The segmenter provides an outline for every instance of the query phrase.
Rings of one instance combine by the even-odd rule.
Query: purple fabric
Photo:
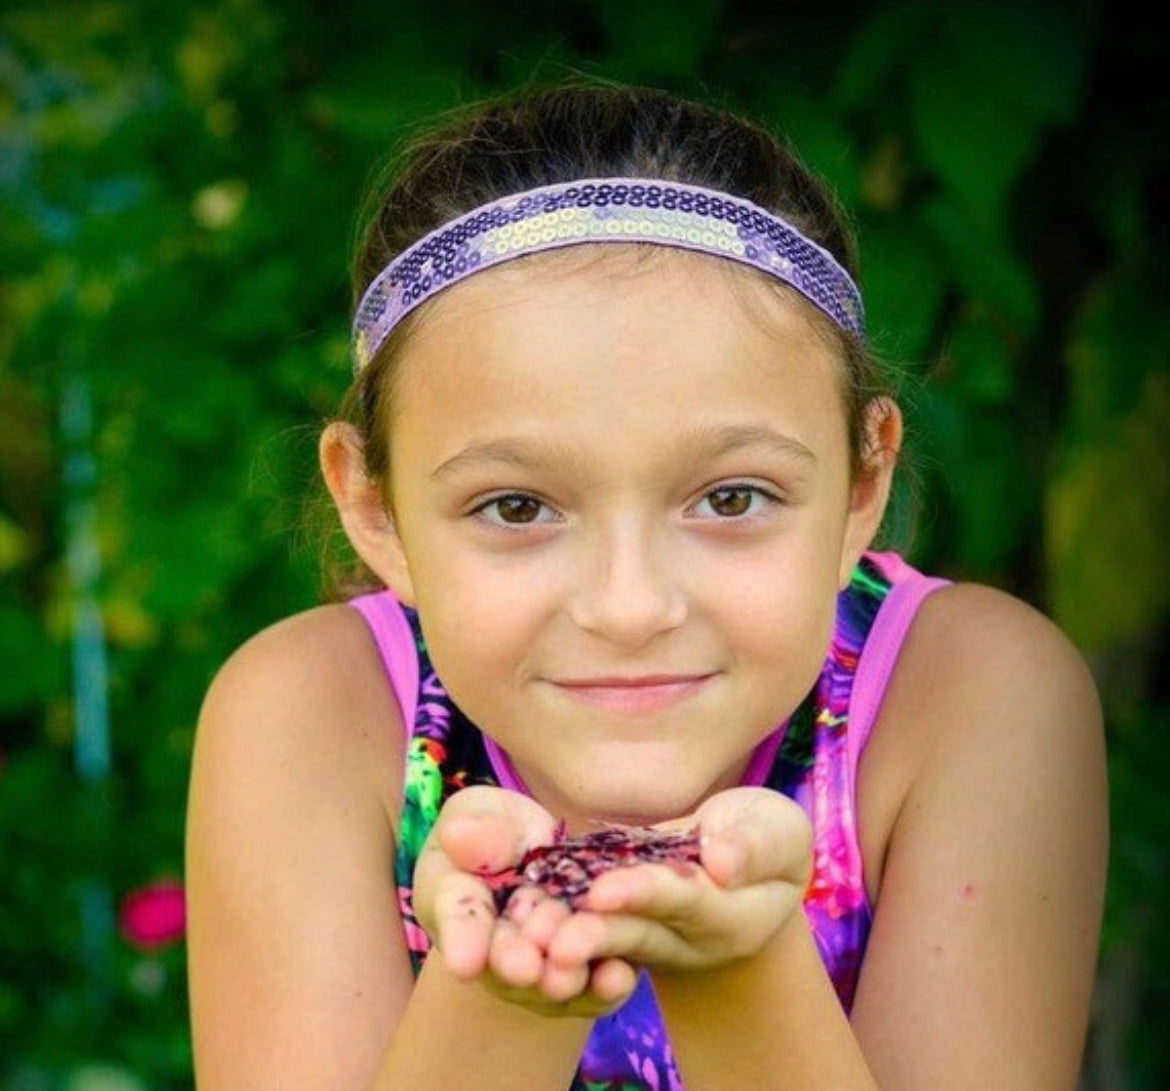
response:
[[[371,363],[393,329],[406,315],[439,292],[469,276],[515,258],[568,246],[599,243],[648,243],[709,254],[756,268],[795,288],[842,329],[864,338],[864,309],[857,285],[832,255],[781,218],[747,200],[697,186],[647,179],[581,179],[518,193],[476,209],[434,230],[392,260],[369,284],[356,310],[351,341],[356,372]]]

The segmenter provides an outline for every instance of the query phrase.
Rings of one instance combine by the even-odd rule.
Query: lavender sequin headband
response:
[[[782,219],[751,202],[720,192],[681,183],[635,179],[591,179],[547,186],[511,195],[476,209],[435,229],[397,256],[373,279],[358,305],[353,326],[354,369],[359,372],[372,361],[393,329],[405,316],[440,291],[477,272],[518,257],[562,247],[591,243],[640,242],[691,250],[733,260],[758,269],[792,286],[847,332],[864,338],[864,309],[858,287],[832,255]]]

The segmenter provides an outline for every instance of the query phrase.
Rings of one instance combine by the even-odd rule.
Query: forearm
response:
[[[495,996],[478,981],[459,981],[446,970],[438,953],[432,953],[415,985],[407,1007],[397,1027],[371,1091],[426,1091],[430,1088],[455,1091],[465,1088],[477,1091],[512,1091],[519,1087],[536,1091],[563,1091],[569,1086],[594,1021],[590,1017],[543,1015]]]
[[[782,1088],[786,1091],[875,1091],[877,1086],[827,975],[802,913],[798,913],[758,956],[703,972],[654,973],[654,987],[669,1031],[681,1075],[687,1086],[710,1091]]]

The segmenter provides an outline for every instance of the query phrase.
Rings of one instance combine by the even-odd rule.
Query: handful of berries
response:
[[[579,907],[592,882],[604,872],[641,863],[663,863],[685,872],[700,864],[700,846],[698,830],[666,831],[634,826],[609,826],[580,836],[569,837],[561,830],[553,843],[528,850],[518,865],[484,876],[493,893],[497,911],[502,913],[514,892],[524,886],[533,886],[575,908]]]

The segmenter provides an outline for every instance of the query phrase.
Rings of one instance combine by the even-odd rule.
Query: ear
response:
[[[861,467],[853,483],[839,573],[839,587],[846,586],[863,552],[868,548],[879,528],[888,502],[903,435],[902,415],[893,399],[882,397],[871,400],[865,410]]]
[[[414,605],[413,587],[403,547],[379,482],[367,474],[362,439],[351,425],[334,421],[324,429],[319,444],[319,461],[324,479],[339,515],[345,534],[362,561],[407,605]]]

